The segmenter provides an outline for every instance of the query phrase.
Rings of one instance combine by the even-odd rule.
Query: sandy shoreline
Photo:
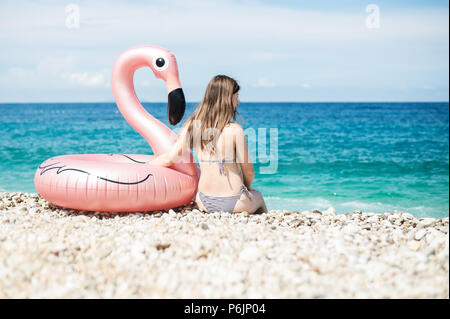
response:
[[[380,214],[355,213],[335,215],[333,211],[319,212],[295,212],[273,210],[266,214],[256,215],[220,213],[206,214],[188,206],[167,212],[139,213],[107,213],[81,212],[55,207],[36,194],[22,193],[0,193],[0,298],[449,298],[449,218],[417,218],[401,212]]]

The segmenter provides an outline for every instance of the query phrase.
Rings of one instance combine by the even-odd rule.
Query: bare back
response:
[[[218,196],[232,196],[238,194],[243,183],[243,177],[240,165],[236,160],[236,145],[233,132],[235,128],[232,124],[228,124],[223,130],[217,139],[217,150],[216,154],[210,154],[205,150],[202,151],[199,146],[194,149],[200,164],[201,174],[199,182],[198,190],[204,194]],[[221,173],[221,164],[223,169]],[[220,162],[224,160],[222,165]]]

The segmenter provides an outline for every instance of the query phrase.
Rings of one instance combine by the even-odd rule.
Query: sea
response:
[[[252,186],[263,193],[268,209],[307,210],[325,210],[332,207],[339,213],[350,213],[356,210],[377,213],[403,211],[418,217],[449,217],[449,103],[399,103],[357,103],[319,103],[243,102],[238,107],[239,115],[236,119],[244,128],[255,169],[255,179]],[[45,160],[56,155],[71,154],[111,153],[134,154],[153,154],[149,145],[125,120],[114,103],[16,103],[0,105],[0,192],[37,192],[33,180],[36,169]],[[146,110],[177,132],[183,123],[199,104],[188,103],[183,121],[175,127],[169,126],[167,118],[167,103],[142,103]]]

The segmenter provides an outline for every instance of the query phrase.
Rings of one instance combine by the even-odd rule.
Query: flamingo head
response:
[[[152,47],[149,64],[156,77],[162,79],[166,84],[168,92],[168,120],[171,125],[175,125],[180,122],[183,117],[185,110],[185,106],[186,104],[184,94],[180,84],[177,63],[176,59],[173,53],[163,48],[157,47]]]

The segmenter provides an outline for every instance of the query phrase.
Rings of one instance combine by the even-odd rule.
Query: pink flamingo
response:
[[[155,156],[137,154],[82,154],[57,156],[44,161],[37,169],[34,180],[37,191],[50,202],[59,206],[83,210],[119,212],[144,211],[167,209],[183,205],[192,200],[196,193],[199,175],[199,171],[190,152],[183,155],[181,162],[169,168],[145,164]],[[174,55],[168,50],[153,46],[139,46],[125,51],[117,59],[114,65],[112,75],[112,87],[116,103],[125,120],[146,139],[157,156],[170,150],[177,137],[175,133],[145,110],[139,101],[134,90],[133,77],[136,70],[145,66],[150,67],[157,78],[161,78],[166,84],[168,92],[168,117],[170,124],[175,125],[182,119],[185,109],[185,101],[179,80],[177,63]]]

